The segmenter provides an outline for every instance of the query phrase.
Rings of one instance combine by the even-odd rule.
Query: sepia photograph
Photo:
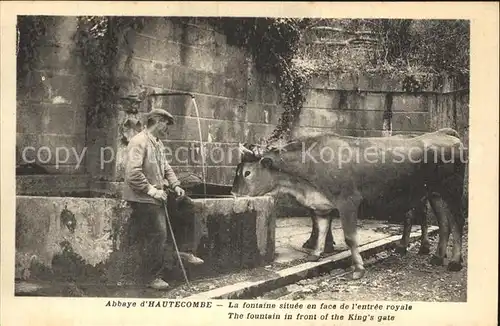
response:
[[[17,14],[15,18],[15,73],[10,87],[15,88],[15,166],[14,176],[13,272],[10,276],[14,298],[99,298],[101,308],[111,308],[228,308],[225,319],[366,322],[395,323],[394,314],[414,309],[413,303],[464,303],[470,301],[469,267],[480,251],[469,252],[469,156],[483,150],[469,140],[471,93],[471,19],[423,19],[399,17],[338,18],[267,15],[160,15],[78,14]]]

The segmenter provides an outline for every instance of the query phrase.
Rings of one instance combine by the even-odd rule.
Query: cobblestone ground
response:
[[[278,290],[268,293],[261,297],[265,299],[292,300],[360,300],[373,301],[377,300],[392,301],[456,302],[462,302],[467,301],[467,249],[468,241],[466,228],[463,239],[463,249],[465,264],[464,268],[458,272],[448,272],[445,267],[436,267],[429,264],[430,255],[418,255],[419,242],[411,244],[407,254],[403,257],[393,251],[379,253],[378,258],[384,258],[367,267],[367,272],[365,278],[355,281],[349,280],[345,277],[335,276],[343,271],[336,270],[324,275],[302,281]],[[438,235],[430,237],[432,247],[431,252],[435,251],[437,245]]]

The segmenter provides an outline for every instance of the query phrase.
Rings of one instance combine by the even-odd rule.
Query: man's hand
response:
[[[183,190],[180,186],[176,186],[174,189],[175,192],[178,197],[183,197],[185,194],[184,188]]]
[[[162,201],[166,201],[168,197],[166,192],[163,190],[158,189],[154,188],[151,188],[149,192],[148,190],[148,195],[149,195],[158,200]]]

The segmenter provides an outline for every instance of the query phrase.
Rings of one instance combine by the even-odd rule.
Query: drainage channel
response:
[[[241,282],[220,287],[204,292],[199,293],[186,297],[186,299],[198,300],[203,299],[254,299],[259,298],[266,294],[277,290],[277,293],[286,286],[300,282],[304,280],[322,276],[333,278],[341,278],[351,273],[345,270],[350,264],[351,257],[349,249],[325,258],[318,262],[308,262],[304,263],[277,271],[267,276],[254,281],[245,280]],[[382,252],[393,249],[400,240],[402,235],[395,235],[379,240],[374,241],[360,246],[360,252],[364,260],[367,267],[386,256]],[[410,244],[420,239],[421,232],[414,232],[410,234]],[[438,230],[437,226],[429,227],[428,232],[429,236],[435,234]]]

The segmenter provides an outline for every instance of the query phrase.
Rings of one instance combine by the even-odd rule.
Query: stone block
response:
[[[237,142],[244,137],[245,129],[245,122],[235,122],[223,120],[207,120],[208,132],[208,138],[210,142]]]
[[[432,99],[434,95],[424,94],[406,94],[393,94],[392,103],[392,111],[397,112],[395,111],[414,112],[429,112]]]
[[[40,105],[36,105],[33,103],[27,102],[18,102],[16,110],[16,132],[26,134],[38,134],[42,132],[42,124],[39,122],[43,121],[46,111],[44,107]]]
[[[87,122],[87,112],[86,112],[84,107],[79,107],[75,113],[74,126],[74,130],[73,130],[75,135],[84,135],[86,134]]]
[[[151,60],[157,61],[161,63],[165,63],[173,65],[180,65],[182,62],[181,55],[182,51],[181,48],[181,44],[162,39],[150,39],[149,44],[151,53],[147,58]]]
[[[250,102],[247,106],[247,121],[255,123],[277,124],[278,121],[281,115],[281,108],[275,105],[256,103]]]
[[[161,104],[161,108],[166,110],[174,115],[191,115],[196,116],[195,109],[193,106],[191,97],[186,96],[172,96],[168,97],[163,97]],[[202,104],[204,103],[204,96],[196,95],[196,99],[199,109],[201,117],[206,117],[202,113],[202,109],[206,109],[206,106]]]
[[[429,114],[420,112],[394,112],[392,119],[392,126],[393,130],[412,131],[429,131]]]
[[[367,130],[377,130],[382,128],[383,122],[383,111],[354,111],[351,117],[351,120],[347,127],[349,128]]]
[[[169,130],[169,134],[167,139],[172,140],[193,140],[198,141],[199,139],[198,123],[196,118],[192,117],[182,116],[176,116],[174,125],[170,126]],[[203,141],[207,141],[208,137],[209,131],[213,132],[216,130],[210,128],[215,128],[212,120],[200,119],[200,124],[202,132]],[[222,122],[214,122],[218,125]]]
[[[307,127],[324,127],[333,128],[337,127],[340,122],[341,117],[339,117],[339,111],[335,111],[324,109],[319,109],[303,108],[300,115],[299,120],[299,125]]]
[[[36,148],[39,148],[40,146],[37,134],[32,134],[16,133],[16,164],[25,164],[37,161],[36,160]],[[35,148],[35,150],[32,149]]]
[[[382,125],[383,111],[373,111],[339,110],[313,109],[303,109],[303,110],[299,119],[299,125],[306,127],[317,127],[326,128],[327,130],[334,131],[338,129],[347,129],[351,128],[356,129],[379,129]]]
[[[330,72],[328,82],[328,88],[335,90],[357,90],[358,86],[358,79],[356,75],[351,73]]]
[[[239,100],[224,98],[213,97],[209,97],[208,105],[206,109],[212,112],[212,117],[216,119],[232,121],[245,121],[245,119],[247,108],[243,102]]]
[[[186,25],[185,28],[185,36],[184,40],[183,40],[185,44],[207,49],[211,52],[215,50],[215,31],[206,29],[190,25]]]
[[[239,140],[240,142],[259,143],[263,141],[269,137],[275,128],[275,126],[274,125],[262,124],[257,124],[249,123],[246,128],[245,132],[245,136],[243,139]]]
[[[204,89],[206,94],[209,94],[217,96],[222,96],[231,97],[233,96],[228,96],[228,91],[226,90],[227,82],[225,75],[208,74],[207,73],[204,85]]]
[[[98,285],[109,282],[116,282],[122,275],[137,277],[128,267],[140,264],[140,259],[125,247],[127,224],[131,211],[129,206],[119,200],[100,198],[85,198],[17,196],[16,201],[16,275],[21,275],[28,279],[46,279],[55,282],[59,280],[92,283]],[[202,269],[218,271],[260,266],[270,263],[274,257],[275,241],[275,225],[274,200],[270,197],[257,197],[253,198],[195,199],[190,203],[169,203],[169,213],[179,247],[185,250],[192,250],[205,261]]]
[[[334,90],[316,89],[310,89],[307,93],[305,102],[303,107],[312,108],[336,109],[340,108],[341,94],[340,92]]]
[[[119,182],[103,181],[92,180],[89,184],[89,197],[99,197],[114,198],[121,199],[123,192],[123,182]]]
[[[79,175],[83,173],[85,173],[86,169],[84,164],[83,163],[79,165],[73,164],[64,164],[60,163],[62,164],[44,164],[43,166],[47,172],[48,174],[55,175]]]
[[[328,89],[329,85],[329,77],[328,73],[322,73],[324,74],[320,74],[312,76],[311,81],[310,79],[309,87],[313,89]]]
[[[207,51],[202,49],[182,44],[180,50],[181,60],[181,64],[185,66],[190,69],[203,71],[210,72],[215,72],[214,67],[214,57],[210,55]]]
[[[216,56],[223,65],[223,69],[221,72],[228,77],[236,78],[237,79],[241,79],[246,82],[248,65],[247,56],[244,54],[237,53],[233,55],[225,55],[218,57]]]
[[[143,85],[158,86],[156,87],[168,88],[172,86],[172,77],[173,71],[172,66],[164,63],[146,61],[136,57],[137,58],[131,58],[130,63],[131,72],[132,72],[130,77],[134,78],[139,83]]]
[[[223,83],[222,94],[219,90],[216,94],[230,98],[242,99],[242,100],[247,98],[247,85],[244,79],[226,78],[223,77]],[[268,101],[272,101],[274,98],[274,94],[272,90],[268,90],[262,94],[262,102]]]
[[[398,92],[403,91],[403,81],[402,76],[382,73],[359,73],[358,76],[357,88],[362,91],[367,91]]]
[[[89,189],[89,175],[83,174],[74,174],[72,175],[63,174],[59,175],[16,175],[16,195],[48,196],[60,196],[69,195],[77,193],[83,193]]]
[[[38,61],[37,65],[39,69],[44,69],[55,70],[66,69],[70,72],[77,73],[77,62],[75,57],[72,52],[74,51],[74,46],[64,44],[57,46],[50,44],[42,44],[35,49],[38,53]]]
[[[233,183],[235,175],[236,166],[206,166],[205,170],[206,172],[206,182],[209,183],[221,185],[231,186]],[[202,170],[201,166],[198,165],[194,166],[177,166],[173,167],[175,173],[180,173],[184,172],[197,175],[202,179]]]
[[[172,166],[188,166],[201,165],[203,161],[200,145],[198,141],[186,142],[172,142],[166,141],[165,143],[167,159]],[[238,163],[239,157],[238,147],[237,143],[205,143],[203,145],[205,149],[205,166],[212,166],[223,165],[221,166],[235,165]]]
[[[119,204],[116,200],[101,199],[57,197],[17,196],[16,201],[16,254],[23,255],[30,255],[35,262],[45,267],[50,271],[49,275],[31,275],[38,278],[49,277],[53,281],[66,278],[73,279],[88,279],[95,275],[98,279],[106,273],[106,269],[101,269],[110,257],[111,253],[119,247],[120,237],[120,227],[126,224],[126,219],[116,213]],[[22,266],[18,264],[17,268],[30,270],[33,265]]]
[[[152,53],[152,52],[150,48],[151,41],[150,43],[151,38],[145,35],[140,34],[136,33],[134,39],[133,45],[132,46],[133,52],[133,56],[136,57],[144,59],[149,59]]]
[[[384,111],[386,108],[386,94],[374,93],[361,93],[360,96],[362,98],[363,102],[363,109],[366,110],[371,110]]]
[[[172,84],[172,88],[179,91],[183,91],[201,93],[218,95],[222,95],[223,89],[223,82],[222,78],[217,78],[217,76],[179,66],[173,66]],[[217,81],[219,86],[215,86]],[[218,90],[220,94],[215,93]]]
[[[37,162],[44,164],[55,165],[59,164],[66,165],[85,165],[85,135],[75,136],[43,135],[39,135],[39,147],[35,149],[37,150]],[[82,157],[81,161],[78,160]]]
[[[168,20],[163,17],[148,17],[145,25],[142,30],[140,34],[144,34],[148,36],[153,37],[157,39],[167,39],[172,38],[173,32],[173,23],[169,20]]]
[[[46,110],[42,120],[38,122],[41,123],[42,128],[41,133],[47,133],[65,135],[70,135],[75,133],[75,110],[71,107],[66,105],[62,105],[44,104],[42,109]]]

